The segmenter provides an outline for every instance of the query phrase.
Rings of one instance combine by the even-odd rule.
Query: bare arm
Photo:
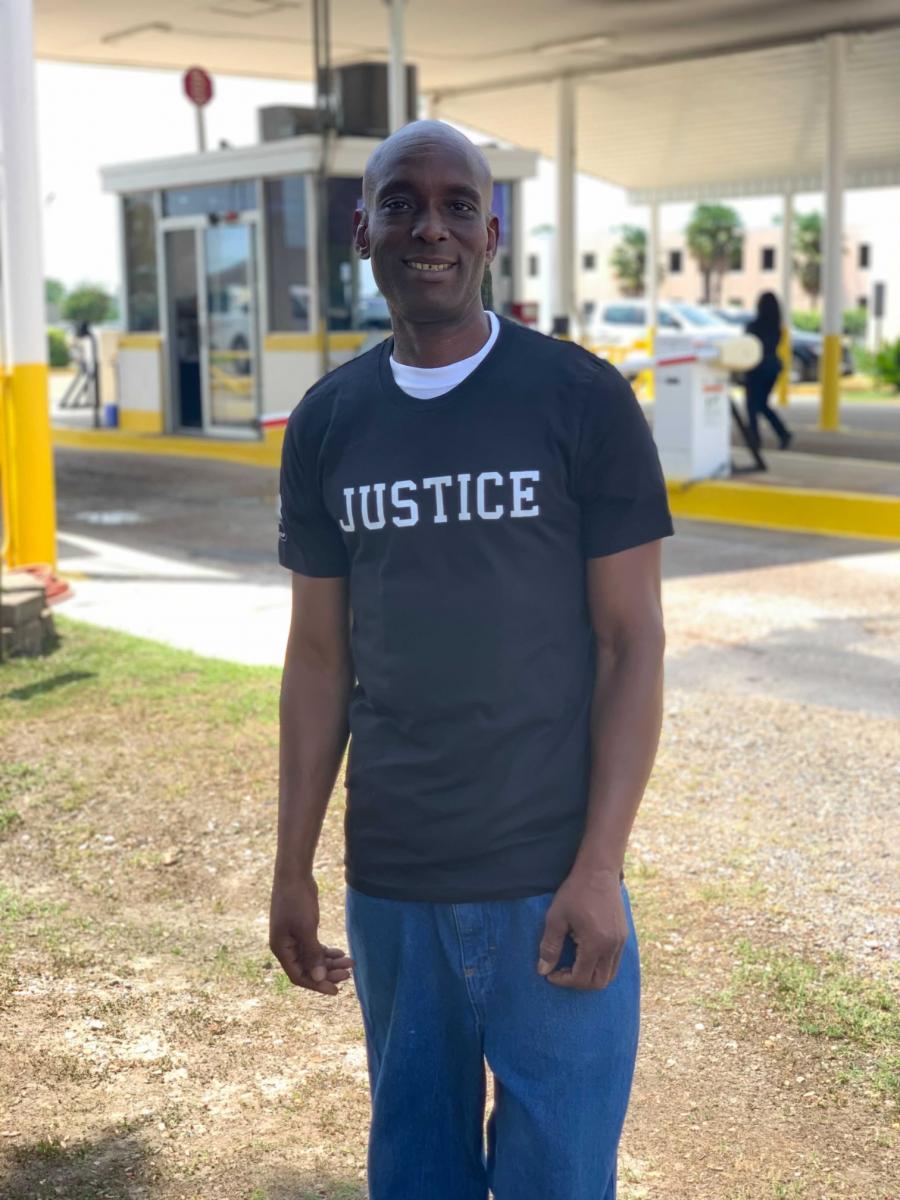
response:
[[[656,756],[662,716],[664,633],[660,593],[661,542],[655,541],[606,557],[590,559],[587,565],[588,600],[597,642],[597,667],[591,717],[591,771],[585,831],[572,869],[548,912],[538,969],[562,986],[602,989],[615,977],[628,928],[619,889],[619,876],[629,836]],[[569,930],[579,947],[574,967],[552,973]]]
[[[270,946],[293,983],[329,994],[336,994],[336,984],[347,977],[352,964],[343,951],[321,946],[318,940],[318,894],[313,875],[313,862],[324,818],[348,738],[347,712],[352,682],[346,578],[310,578],[295,572],[292,577],[292,615],[281,688],[278,834],[270,919]]]
[[[606,871],[618,881],[629,836],[656,756],[662,719],[664,632],[660,591],[660,542],[655,541],[609,557],[588,560],[587,569],[589,606],[597,643],[596,679],[591,714],[591,772],[586,827],[573,871],[590,877]]]

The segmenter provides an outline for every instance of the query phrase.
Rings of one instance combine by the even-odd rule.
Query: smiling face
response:
[[[480,289],[486,263],[492,261],[497,247],[500,223],[490,212],[491,184],[489,169],[481,153],[459,133],[438,123],[422,121],[406,127],[382,144],[369,161],[364,182],[365,208],[356,218],[355,245],[362,258],[371,258],[374,277],[393,314],[410,323],[456,323],[480,305]]]

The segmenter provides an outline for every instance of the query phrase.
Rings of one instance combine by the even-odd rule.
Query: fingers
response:
[[[544,931],[539,950],[538,972],[547,977],[557,964],[560,958],[568,929],[567,923],[561,918],[556,916],[551,908],[546,916]]]
[[[617,947],[610,954],[579,947],[573,967],[560,969],[548,976],[548,981],[560,987],[576,990],[603,990],[612,983],[617,973],[623,947]]]
[[[326,995],[336,995],[338,991],[337,984],[344,982],[350,977],[354,962],[343,949],[316,945],[302,949],[294,938],[288,937],[270,947],[293,985]]]

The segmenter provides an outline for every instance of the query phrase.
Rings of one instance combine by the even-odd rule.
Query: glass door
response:
[[[192,228],[175,228],[164,231],[167,311],[172,411],[171,419],[174,429],[202,429],[204,425],[203,383],[201,370],[200,337],[201,320],[198,284],[198,263],[196,230]]]
[[[237,432],[254,430],[257,416],[258,350],[256,303],[255,225],[250,220],[209,225],[203,229],[203,294],[205,301],[205,366],[207,401],[205,427],[214,432]]]

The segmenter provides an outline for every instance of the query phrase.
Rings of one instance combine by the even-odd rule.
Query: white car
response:
[[[648,330],[646,301],[641,300],[621,300],[602,305],[590,328],[591,339],[599,346],[630,346],[635,342],[646,338]],[[698,305],[678,302],[660,302],[657,311],[657,328],[662,333],[678,332],[714,340],[718,340],[734,336],[734,327]]]

